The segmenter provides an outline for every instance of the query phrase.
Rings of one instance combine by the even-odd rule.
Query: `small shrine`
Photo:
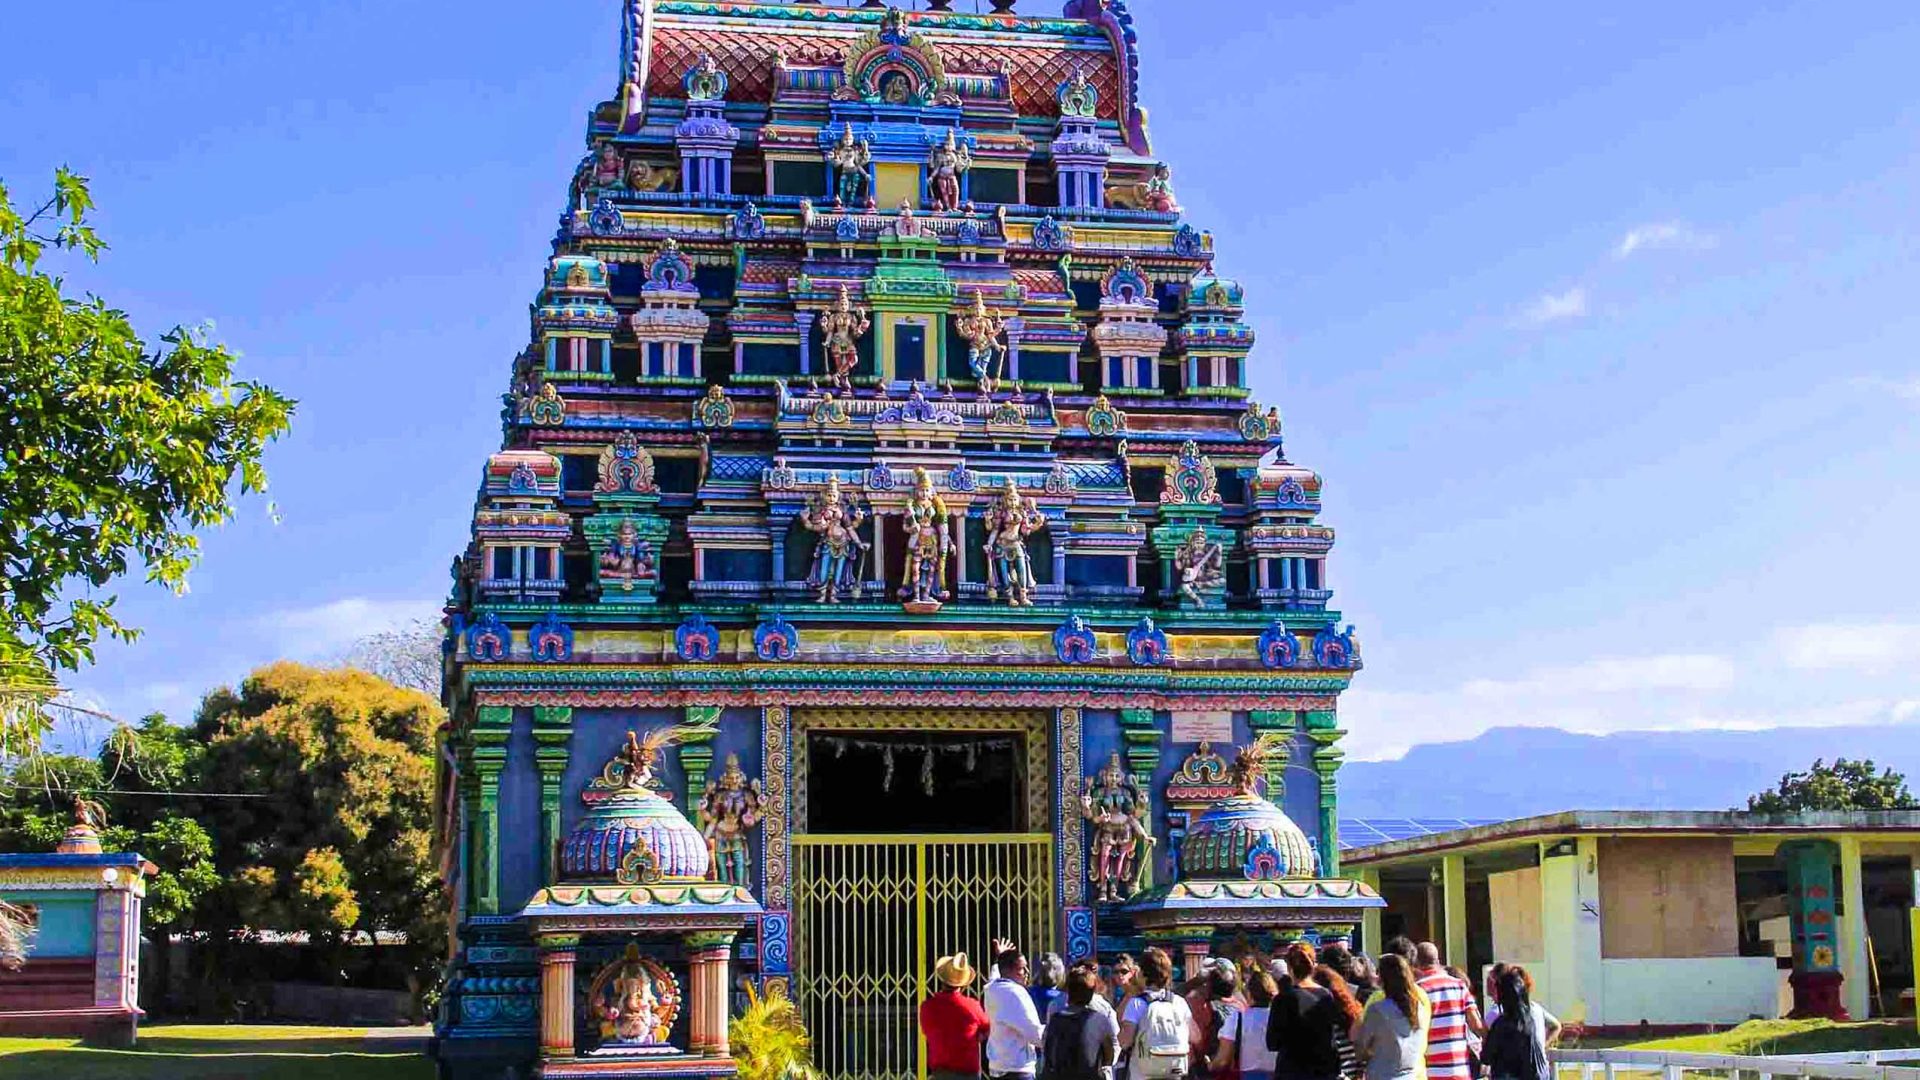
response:
[[[535,941],[539,966],[539,1077],[614,1076],[685,1077],[728,1076],[736,1072],[728,1043],[729,965],[734,939],[763,910],[744,887],[709,876],[715,850],[732,857],[732,848],[693,825],[651,785],[655,756],[674,733],[652,733],[644,740],[629,731],[625,745],[583,792],[586,812],[559,849],[559,884],[537,891],[520,914]],[[737,761],[707,799],[724,803],[746,787],[736,787]]]
[[[1318,851],[1303,831],[1280,808],[1262,796],[1268,760],[1280,743],[1264,736],[1239,750],[1229,770],[1207,743],[1195,749],[1169,785],[1168,800],[1192,815],[1180,839],[1175,882],[1134,896],[1124,909],[1146,937],[1178,948],[1187,978],[1198,974],[1203,960],[1218,953],[1218,937],[1229,933],[1265,936],[1277,943],[1311,936],[1320,944],[1350,939],[1365,910],[1385,908],[1385,902],[1373,888],[1351,879],[1322,877]]]
[[[22,1036],[77,1036],[113,1046],[132,1046],[144,1013],[138,1006],[139,928],[147,877],[157,868],[137,853],[104,852],[99,837],[107,822],[103,807],[89,799],[75,798],[73,821],[53,853],[0,854],[0,900],[25,929],[24,961],[0,974],[0,1034]]]

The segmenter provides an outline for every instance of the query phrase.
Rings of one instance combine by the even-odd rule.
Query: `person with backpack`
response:
[[[1546,1052],[1558,1038],[1562,1029],[1560,1022],[1543,1007],[1531,1001],[1528,976],[1524,969],[1516,965],[1506,969],[1497,985],[1498,1011],[1489,1010],[1492,1015],[1483,1043],[1483,1063],[1490,1080],[1551,1080],[1552,1070]]]
[[[1172,963],[1167,953],[1158,947],[1150,947],[1141,954],[1140,966],[1145,990],[1128,999],[1121,1021],[1120,1042],[1128,1057],[1126,1080],[1166,1080],[1185,1077],[1188,1072],[1189,1033],[1194,1020],[1186,1001],[1171,989]]]
[[[1064,1003],[1047,1022],[1043,1039],[1038,1080],[1111,1080],[1118,1049],[1118,1025],[1110,1007],[1103,1011],[1094,1004],[1100,1001],[1096,973],[1088,967],[1077,964],[1065,977]]]

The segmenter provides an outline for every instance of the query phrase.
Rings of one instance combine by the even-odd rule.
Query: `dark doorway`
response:
[[[850,731],[817,731],[807,734],[807,832],[825,834],[966,833],[1013,833],[1026,831],[1024,738],[1015,732],[934,733]]]

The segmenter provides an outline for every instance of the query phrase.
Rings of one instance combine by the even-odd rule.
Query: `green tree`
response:
[[[235,355],[202,332],[176,327],[150,342],[138,336],[126,315],[95,296],[69,296],[65,281],[40,266],[49,250],[95,259],[105,246],[86,218],[93,205],[85,178],[61,169],[44,201],[16,208],[0,186],[0,412],[0,758],[33,753],[45,735],[58,674],[89,663],[101,636],[130,640],[139,632],[115,617],[113,595],[100,591],[137,564],[150,581],[181,591],[199,552],[195,531],[231,518],[235,482],[241,493],[264,490],[263,449],[288,428],[295,403],[260,383],[235,380]]]
[[[1747,810],[1754,812],[1772,814],[1820,811],[1910,809],[1920,805],[1908,789],[1905,777],[1889,768],[1876,772],[1874,761],[1837,758],[1830,766],[1818,758],[1809,770],[1785,773],[1776,788],[1749,797]]]
[[[444,719],[439,705],[424,695],[354,669],[323,670],[285,662],[258,669],[235,688],[216,690],[204,699],[193,732],[207,746],[203,783],[211,790],[265,795],[256,799],[208,800],[202,813],[216,840],[216,862],[226,886],[213,899],[208,918],[224,921],[228,930],[305,930],[322,942],[389,931],[407,936],[398,956],[422,985],[438,967],[445,935],[442,884],[432,849],[435,732]]]

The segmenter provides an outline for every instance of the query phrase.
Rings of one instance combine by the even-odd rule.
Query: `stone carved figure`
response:
[[[969,345],[968,365],[983,393],[990,394],[997,390],[1000,367],[1006,351],[1000,340],[1007,320],[999,313],[991,311],[985,306],[984,292],[976,290],[972,310],[955,318],[955,327]]]
[[[632,591],[636,581],[649,581],[655,578],[655,557],[650,543],[641,537],[634,521],[627,519],[622,521],[617,532],[599,561],[603,578],[618,579],[621,583],[622,591]]]
[[[936,611],[951,594],[946,585],[946,565],[952,551],[948,509],[943,499],[934,490],[930,474],[921,466],[913,471],[914,491],[905,504],[903,522],[906,545],[906,563],[898,595],[904,600],[907,611],[924,614]]]
[[[828,152],[828,161],[836,173],[836,201],[844,207],[857,206],[867,196],[868,178],[867,170],[871,160],[871,149],[866,139],[855,141],[850,124],[843,126],[841,137]]]
[[[824,339],[828,362],[834,385],[844,393],[852,394],[851,373],[858,362],[857,340],[871,327],[867,310],[852,305],[848,287],[843,284],[834,308],[820,315],[817,321]]]
[[[1179,208],[1175,200],[1171,180],[1171,168],[1164,162],[1155,163],[1151,177],[1139,185],[1139,192],[1142,204],[1146,209],[1162,212],[1176,212]]]
[[[1025,539],[1043,526],[1046,520],[1032,501],[1021,494],[1014,479],[1008,476],[1001,498],[984,515],[987,538],[984,546],[988,560],[987,598],[991,601],[1003,594],[1010,606],[1032,606],[1031,594],[1035,583]]]
[[[1117,903],[1150,886],[1151,849],[1156,842],[1146,824],[1150,804],[1136,780],[1124,769],[1117,751],[1090,781],[1090,790],[1081,796],[1082,816],[1093,825],[1093,843],[1089,854],[1088,879],[1095,886],[1097,901]]]
[[[958,143],[953,129],[949,128],[943,142],[934,146],[928,156],[927,169],[930,208],[938,212],[949,212],[959,210],[961,203],[961,176],[971,169],[972,161],[970,152],[964,144]]]
[[[1218,542],[1211,540],[1204,528],[1196,527],[1175,554],[1175,567],[1179,582],[1179,591],[1183,600],[1204,607],[1219,600],[1225,579],[1223,546]]]
[[[729,754],[719,779],[709,781],[700,804],[702,829],[710,855],[710,874],[714,880],[744,886],[749,884],[750,861],[747,831],[759,823],[761,811],[762,795],[760,781],[748,779],[742,770],[737,755]]]
[[[867,515],[851,494],[844,494],[836,477],[830,477],[823,492],[807,506],[800,518],[801,525],[818,536],[812,570],[808,580],[818,602],[836,603],[843,597],[859,600],[867,546],[857,532]]]

